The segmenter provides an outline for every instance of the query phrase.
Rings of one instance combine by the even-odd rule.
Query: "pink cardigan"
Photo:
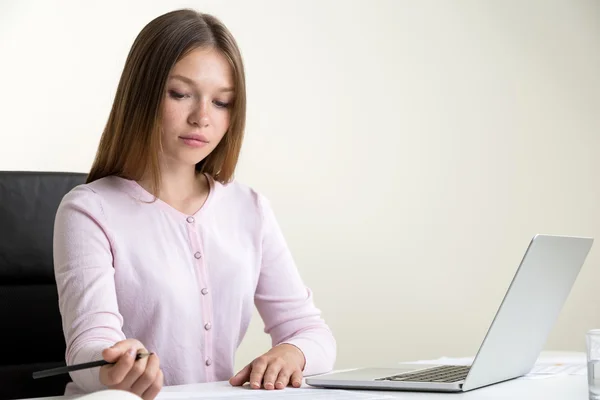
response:
[[[301,349],[306,357],[305,375],[327,372],[333,368],[336,354],[335,339],[313,303],[311,291],[304,285],[273,213],[266,199],[255,191],[236,182],[223,185],[209,178],[211,190],[206,203],[196,214],[186,215],[152,196],[134,181],[113,177],[108,177],[76,187],[63,198],[56,215],[54,237],[54,265],[64,332],[67,346],[66,357],[67,365],[101,359],[101,350],[125,338],[136,338],[159,356],[165,379],[165,386],[224,380],[234,375],[234,355],[247,330],[255,304],[273,344],[290,343]],[[99,383],[98,368],[71,373],[75,384],[82,391],[87,392],[105,388]]]

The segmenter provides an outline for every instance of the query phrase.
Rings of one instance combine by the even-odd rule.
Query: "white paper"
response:
[[[549,363],[536,363],[536,364],[529,374],[552,375],[562,374],[565,375],[587,375],[587,368],[586,364],[572,363],[561,363],[551,362]]]
[[[196,400],[208,400],[212,399],[219,400],[227,399],[240,400],[282,399],[292,399],[296,400],[307,399],[351,400],[378,400],[393,399],[392,396],[381,394],[366,394],[343,390],[291,388],[280,390],[267,390],[245,389],[241,389],[219,392],[162,392],[157,396],[157,400],[173,400],[177,399]]]

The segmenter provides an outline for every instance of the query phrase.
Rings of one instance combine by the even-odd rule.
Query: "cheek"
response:
[[[175,127],[181,123],[182,118],[185,118],[185,113],[181,111],[181,107],[178,107],[170,102],[167,101],[162,109],[161,121],[162,120],[163,131],[168,131]]]
[[[222,135],[228,130],[230,123],[230,111],[225,111],[227,112],[222,112],[217,115],[214,121],[215,121],[215,125],[217,128],[219,134]]]

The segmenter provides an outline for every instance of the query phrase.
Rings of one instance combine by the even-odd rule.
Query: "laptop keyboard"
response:
[[[444,366],[433,367],[425,370],[399,374],[397,375],[376,379],[378,380],[397,381],[420,382],[429,382],[448,383],[457,382],[465,379],[471,366],[456,366],[446,365]]]

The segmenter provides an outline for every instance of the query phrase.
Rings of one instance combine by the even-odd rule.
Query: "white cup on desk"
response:
[[[594,329],[587,332],[586,337],[588,383],[589,399],[592,400],[600,400],[600,329]]]

